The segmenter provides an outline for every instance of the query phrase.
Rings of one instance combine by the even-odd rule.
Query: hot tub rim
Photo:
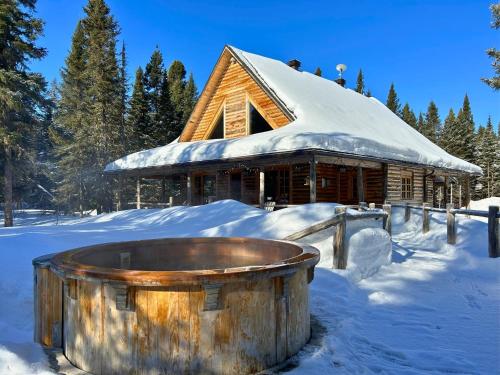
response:
[[[314,268],[320,259],[320,252],[315,247],[290,241],[247,237],[166,237],[151,239],[113,242],[96,244],[72,249],[35,258],[32,263],[44,267],[48,267],[57,274],[64,278],[79,279],[101,282],[119,283],[134,286],[169,286],[192,285],[249,281],[291,274],[298,268]],[[265,243],[284,244],[292,245],[302,250],[299,254],[283,260],[254,268],[246,267],[230,267],[223,269],[168,271],[136,270],[102,267],[93,266],[75,262],[70,260],[72,254],[97,247],[121,244],[143,243],[149,241],[176,240],[202,240],[231,242],[242,241],[257,241]]]

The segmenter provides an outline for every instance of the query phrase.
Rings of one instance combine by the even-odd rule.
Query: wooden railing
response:
[[[284,240],[295,241],[303,238],[331,227],[336,227],[335,235],[333,241],[333,268],[341,269],[345,269],[347,265],[348,255],[346,244],[346,226],[348,221],[353,221],[371,219],[377,220],[382,219],[382,227],[390,232],[390,220],[391,216],[390,212],[390,208],[384,206],[383,211],[375,210],[375,204],[368,206],[361,204],[354,206],[339,206],[335,207],[335,212],[333,217],[329,219],[311,226],[284,238]],[[358,208],[359,212],[355,213],[347,213],[348,208]]]
[[[405,209],[404,217],[406,222],[410,220],[411,210],[422,210],[422,230],[424,234],[430,230],[430,212],[446,213],[447,221],[447,244],[455,244],[457,236],[456,215],[462,215],[483,217],[488,219],[488,253],[490,258],[495,258],[500,256],[499,221],[500,215],[498,206],[489,206],[488,211],[473,210],[467,209],[455,209],[452,204],[447,204],[446,209],[437,208],[433,208],[425,203],[421,206],[407,204],[403,205],[399,204],[393,204],[392,207],[400,207]]]

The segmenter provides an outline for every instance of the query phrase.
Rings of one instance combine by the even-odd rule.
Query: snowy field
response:
[[[332,247],[331,230],[305,239],[322,250],[322,260],[311,285],[311,308],[314,330],[313,339],[289,366],[289,373],[304,374],[336,373],[341,374],[494,374],[500,372],[500,260],[487,258],[487,223],[458,216],[457,246],[446,245],[445,217],[440,214],[431,214],[431,232],[422,236],[420,218],[416,213],[408,223],[402,224],[402,212],[396,210],[393,215],[392,263],[381,266],[375,274],[363,279],[363,274],[330,269]],[[186,208],[182,207],[160,210],[132,210],[81,219],[65,218],[58,226],[44,216],[40,216],[41,225],[28,225],[0,229],[0,374],[51,374],[41,348],[32,343],[33,318],[32,279],[31,259],[39,255],[94,243],[174,236],[257,236],[267,238],[281,238],[330,217],[333,211],[334,204],[317,204],[300,206],[269,213],[232,201],[220,201],[210,205]],[[34,217],[25,222],[31,224],[39,223]],[[353,247],[356,243],[354,236],[351,240]],[[376,229],[368,234],[376,235]]]

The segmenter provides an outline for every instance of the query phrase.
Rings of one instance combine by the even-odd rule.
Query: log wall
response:
[[[386,200],[389,202],[403,202],[401,201],[418,204],[423,203],[423,188],[424,190],[423,182],[425,171],[423,168],[415,168],[403,167],[398,165],[388,164],[387,167],[387,193]],[[412,199],[402,199],[401,194],[401,176],[405,173],[409,173],[412,175],[413,183],[413,194]]]
[[[291,204],[302,204],[309,203],[310,199],[310,191],[309,186],[305,186],[305,182],[308,177],[309,179],[310,167],[309,163],[305,163],[299,164],[292,165],[291,172],[290,180],[291,184]]]

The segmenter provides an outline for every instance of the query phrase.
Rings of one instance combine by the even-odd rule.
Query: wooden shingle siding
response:
[[[209,82],[206,87],[212,91],[209,97],[200,117],[194,123],[188,124],[190,129],[186,129],[181,137],[181,141],[195,141],[207,139],[210,134],[211,127],[216,119],[215,117],[221,105],[225,102],[225,138],[233,138],[247,135],[247,100],[251,99],[263,113],[261,113],[273,128],[278,128],[289,123],[290,121],[281,110],[244,69],[238,62],[232,62],[228,61],[224,67],[216,67],[216,69],[223,69],[219,82]],[[224,65],[224,60],[219,63]]]
[[[398,202],[403,201],[401,197],[401,178],[402,174],[409,173],[411,174],[413,181],[413,197],[409,200],[403,200],[411,203],[415,203],[419,204],[423,203],[423,191],[424,187],[423,180],[425,172],[424,168],[409,168],[391,164],[387,164],[387,195],[386,200],[389,202]]]

